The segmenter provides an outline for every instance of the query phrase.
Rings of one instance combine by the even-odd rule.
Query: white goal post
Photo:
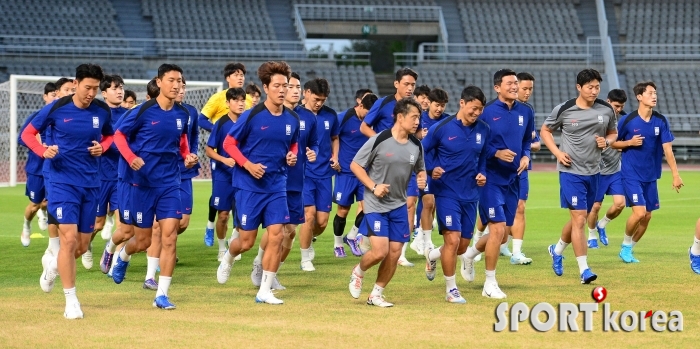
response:
[[[27,181],[24,167],[27,157],[27,149],[23,147],[18,147],[18,132],[28,116],[45,105],[42,98],[45,83],[58,81],[60,76],[11,75],[9,81],[0,84],[0,186],[16,186],[18,182]],[[185,102],[201,110],[211,95],[222,90],[223,86],[222,82],[187,81]],[[205,156],[204,151],[209,133],[200,129],[199,147],[198,151],[202,167],[199,178],[211,178],[209,162]],[[126,89],[136,92],[139,104],[145,100],[147,80],[137,79],[124,79]],[[102,98],[99,92],[97,98]]]

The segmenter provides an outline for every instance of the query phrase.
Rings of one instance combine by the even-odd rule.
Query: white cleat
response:
[[[435,277],[436,273],[437,261],[431,261],[429,257],[430,253],[430,252],[434,249],[430,248],[424,251],[424,255],[426,259],[425,272],[426,277],[429,281],[433,281]]]
[[[315,258],[315,251],[312,243],[309,247],[308,250],[310,260],[313,261]]]
[[[349,285],[349,289],[350,293],[353,298],[358,299],[361,293],[362,285],[363,281],[363,277],[358,275],[354,272],[355,268],[354,266],[352,273],[351,271],[351,277]]]
[[[417,254],[422,255],[424,254],[424,244],[422,240],[415,239],[410,243],[409,247],[417,253]]]
[[[398,260],[398,265],[405,267],[413,267],[414,265],[413,263],[409,261],[404,257],[400,257]]]
[[[94,264],[93,257],[92,248],[93,247],[89,246],[87,251],[83,254],[81,259],[83,265],[85,269],[90,270],[93,266],[93,262]]]
[[[504,299],[506,298],[506,294],[502,292],[497,283],[495,282],[487,282],[486,284],[485,282],[482,292],[482,296],[490,298],[499,299]]]
[[[511,257],[512,255],[511,251],[508,249],[507,244],[502,244],[499,251],[500,256],[504,256]]]
[[[53,267],[55,257],[49,253],[45,253],[42,258],[43,271],[40,280],[40,285],[42,290],[47,293],[51,292],[54,286],[55,279],[58,274],[57,269]]]
[[[81,304],[76,302],[70,305],[66,305],[65,311],[64,312],[64,316],[65,318],[70,320],[77,319],[83,319],[84,315],[81,309],[80,305]]]
[[[522,253],[518,253],[520,254],[513,254],[510,259],[510,263],[514,265],[528,265],[532,263],[532,259],[527,257]]]
[[[42,209],[38,209],[36,217],[37,217],[37,221],[39,228],[43,231],[47,230],[48,226],[48,220],[47,213]]]
[[[311,260],[307,261],[302,261],[300,265],[301,270],[302,270],[306,272],[313,272],[316,270]]]
[[[106,241],[107,240],[108,240],[111,238],[112,234],[113,225],[109,224],[109,222],[106,222],[102,231],[101,232],[101,238]]]
[[[222,262],[225,255],[227,251],[228,250],[220,250],[219,252],[218,250],[218,255],[217,260],[218,262]]]
[[[25,247],[27,247],[29,246],[31,241],[30,237],[31,235],[31,231],[25,230],[23,228],[23,230],[20,237],[22,245]]]
[[[240,254],[238,255],[235,257],[234,256],[234,261],[240,261],[242,259],[242,255]]]
[[[262,265],[259,263],[254,262],[253,264],[253,268],[251,274],[251,278],[252,284],[256,287],[260,287],[263,273]]]
[[[368,252],[371,248],[370,239],[360,234],[358,234],[356,238],[358,242],[361,251],[363,255]]]
[[[384,308],[393,307],[394,304],[388,302],[384,299],[383,295],[371,296],[371,294],[367,301],[368,306],[369,305],[376,306]]]
[[[465,304],[467,303],[466,299],[462,297],[458,289],[457,288],[453,288],[448,292],[446,294],[446,301],[450,303]]]
[[[266,293],[268,294],[262,294],[258,293],[255,298],[255,302],[258,303],[262,303],[276,305],[280,305],[284,303],[283,300],[281,300],[277,298],[270,292]]]
[[[217,270],[217,281],[221,284],[225,284],[229,278],[233,264],[229,264],[225,262],[221,262]]]
[[[271,287],[272,290],[287,290],[285,289],[287,288],[280,284],[280,283],[278,279],[276,275],[272,282]]]
[[[482,260],[482,254],[484,253],[480,253],[474,258],[474,262],[478,262],[478,261]]]
[[[462,262],[460,270],[461,275],[464,279],[465,280],[469,282],[473,282],[475,277],[474,264],[474,260],[471,260],[465,257],[460,257],[461,262]]]

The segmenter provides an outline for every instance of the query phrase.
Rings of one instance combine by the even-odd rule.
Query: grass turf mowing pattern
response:
[[[23,186],[0,189],[0,337],[0,348],[48,347],[73,348],[157,346],[200,348],[220,348],[223,343],[244,347],[327,347],[331,342],[334,347],[463,347],[466,343],[483,347],[522,347],[553,348],[574,343],[575,347],[599,346],[638,347],[642,345],[684,347],[696,344],[700,315],[696,302],[700,279],[688,266],[687,250],[691,243],[698,209],[700,173],[687,171],[680,173],[686,184],[679,195],[672,190],[670,172],[665,172],[659,183],[662,209],[655,211],[646,235],[635,249],[635,255],[642,263],[625,265],[617,257],[629,208],[608,225],[609,246],[589,251],[589,265],[599,277],[592,285],[581,285],[572,247],[565,251],[564,276],[554,276],[546,247],[557,242],[568,212],[560,208],[556,172],[534,172],[530,174],[531,190],[527,211],[527,226],[523,251],[534,260],[530,266],[512,266],[506,257],[499,258],[497,278],[510,303],[523,302],[531,306],[539,302],[591,302],[590,293],[594,286],[606,286],[613,311],[680,310],[684,313],[684,332],[654,334],[647,321],[647,333],[602,333],[602,307],[594,316],[594,331],[590,333],[538,333],[522,322],[518,333],[493,333],[494,310],[500,302],[480,296],[484,280],[483,261],[476,263],[476,282],[468,283],[457,276],[458,287],[469,303],[463,306],[444,302],[445,289],[440,264],[435,282],[426,281],[423,269],[424,258],[407,249],[408,259],[417,264],[412,268],[399,267],[385,294],[388,301],[395,303],[395,308],[383,309],[366,306],[365,301],[373,285],[377,267],[367,272],[360,300],[351,299],[347,289],[351,269],[360,259],[352,256],[342,259],[333,258],[333,233],[330,225],[315,245],[317,272],[305,273],[299,269],[300,255],[297,243],[279,273],[280,282],[288,289],[276,293],[286,304],[276,307],[253,303],[257,289],[250,284],[250,272],[257,245],[233,266],[231,277],[226,285],[216,283],[217,247],[206,248],[203,242],[210,182],[194,182],[195,205],[190,227],[178,240],[178,262],[169,294],[179,309],[167,312],[151,308],[155,292],[142,290],[146,264],[145,254],[134,255],[123,284],[117,285],[99,271],[98,262],[104,243],[98,234],[93,245],[95,266],[88,272],[77,259],[77,294],[86,318],[79,321],[67,321],[61,316],[65,305],[59,277],[51,294],[42,293],[38,284],[41,268],[41,257],[48,244],[48,239],[33,239],[28,249],[21,246],[19,238],[26,199]],[[441,237],[434,231],[432,241],[441,246]],[[612,200],[605,198],[602,211],[606,211]],[[346,230],[350,229],[354,212],[352,208]],[[33,232],[40,232],[34,221]]]

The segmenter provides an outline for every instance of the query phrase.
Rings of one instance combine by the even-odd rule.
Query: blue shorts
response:
[[[658,194],[657,181],[647,182],[643,182],[631,179],[624,179],[623,177],[622,181],[624,188],[624,193],[626,200],[627,207],[640,206],[645,206],[647,213],[658,209],[660,203]]]
[[[243,230],[257,230],[261,223],[264,228],[276,224],[287,224],[290,220],[286,192],[264,193],[253,192],[242,189],[236,189],[234,194],[236,205],[236,222],[239,223],[239,228]]]
[[[180,192],[181,206],[180,206],[182,214],[191,215],[193,207],[193,189],[191,177],[186,179],[181,179],[180,188]]]
[[[46,194],[44,180],[43,176],[31,174],[27,173],[27,178],[26,185],[25,194],[33,204],[39,204],[46,198]]]
[[[303,195],[301,192],[291,191],[287,191],[287,203],[289,214],[289,223],[298,225],[304,223],[305,221]]]
[[[594,202],[598,190],[599,174],[591,175],[580,175],[564,172],[559,172],[560,190],[560,202],[561,208],[565,208],[571,210],[586,210],[586,212],[590,212]]]
[[[117,181],[108,181],[102,180],[100,189],[99,193],[97,211],[97,217],[105,217],[108,211],[113,211],[118,209],[118,204]]]
[[[520,181],[516,178],[513,182],[507,185],[499,185],[486,183],[481,189],[479,205],[479,216],[482,224],[486,224],[490,222],[496,223],[505,222],[507,226],[512,226],[516,212],[518,203],[519,185]]]
[[[461,238],[466,239],[472,239],[476,219],[477,209],[477,202],[464,202],[453,198],[440,196],[435,198],[438,224],[440,235],[445,231],[456,231],[461,233]]]
[[[352,174],[345,174],[341,173],[336,175],[335,184],[335,188],[333,194],[333,202],[340,206],[349,207],[355,202],[363,201],[364,197],[364,185]]]
[[[50,224],[77,224],[79,233],[93,234],[99,192],[99,188],[91,188],[77,187],[69,184],[59,183],[53,183],[51,188],[55,199],[48,203],[49,221]]]
[[[407,204],[402,205],[402,206],[385,213],[366,213],[363,219],[363,224],[360,225],[360,233],[366,236],[370,236],[387,237],[391,241],[404,243],[409,241],[410,233],[408,222],[408,217]]]
[[[48,202],[50,195],[50,189],[51,187],[50,176],[48,172],[43,172],[44,184],[45,194],[45,198]]]
[[[411,179],[409,180],[407,188],[407,196],[410,197],[418,197],[419,195],[419,190],[417,184],[416,174],[412,173]]]
[[[332,178],[324,178],[320,179],[316,178],[304,177],[304,184],[303,201],[306,206],[315,206],[316,211],[325,212],[330,212],[332,204]]]
[[[527,201],[529,194],[529,176],[527,170],[523,172],[522,172],[520,176],[519,177],[519,200]]]
[[[212,185],[213,189],[212,190],[211,200],[209,205],[219,211],[223,211],[227,212],[231,210],[234,206],[234,188],[230,181],[217,181],[213,180]]]
[[[151,228],[155,219],[159,221],[163,219],[174,218],[178,220],[182,218],[180,191],[180,186],[156,187],[144,187],[126,184],[126,188],[127,204],[122,203],[120,210],[122,223],[135,226],[141,228]],[[124,196],[120,195],[120,198]]]
[[[620,172],[616,172],[616,173],[608,175],[600,175],[597,193],[595,198],[595,202],[603,202],[605,195],[625,195],[624,188],[622,182],[622,178]]]

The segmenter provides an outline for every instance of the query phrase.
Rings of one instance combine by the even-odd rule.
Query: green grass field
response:
[[[698,210],[700,173],[686,171],[681,173],[686,185],[678,195],[671,188],[669,172],[660,181],[661,209],[655,212],[647,234],[634,250],[640,264],[624,265],[617,256],[629,210],[609,225],[610,246],[589,251],[589,264],[599,277],[594,284],[606,287],[613,310],[681,310],[684,315],[684,331],[674,333],[654,333],[647,320],[647,332],[620,333],[602,333],[602,309],[594,315],[594,331],[589,333],[538,333],[523,322],[518,333],[493,333],[494,311],[500,301],[482,297],[483,262],[476,263],[476,282],[468,283],[457,276],[460,291],[469,302],[465,305],[455,305],[444,302],[444,283],[439,266],[436,281],[428,282],[424,275],[424,259],[409,249],[408,256],[417,266],[413,268],[400,267],[384,294],[396,307],[385,309],[366,306],[365,302],[376,274],[376,267],[368,272],[363,294],[359,300],[351,299],[347,289],[351,268],[358,262],[358,258],[334,259],[332,251],[332,233],[330,226],[316,244],[316,273],[303,273],[299,268],[298,243],[279,273],[279,280],[288,288],[277,295],[286,302],[282,307],[254,304],[256,289],[251,285],[250,274],[255,248],[234,265],[230,281],[225,286],[216,283],[217,247],[204,247],[203,238],[210,182],[195,183],[196,204],[190,228],[178,241],[179,262],[170,291],[171,300],[179,307],[174,311],[163,311],[151,307],[154,292],[141,289],[146,261],[145,255],[135,255],[122,285],[117,285],[99,271],[96,259],[94,269],[86,271],[78,260],[77,290],[86,319],[68,322],[62,316],[65,303],[59,280],[51,294],[44,294],[37,283],[41,272],[41,257],[47,245],[47,239],[33,239],[29,248],[23,248],[19,241],[23,210],[26,204],[23,186],[0,189],[0,348],[126,348],[147,346],[181,348],[261,347],[287,348],[361,347],[365,348],[522,347],[550,348],[569,347],[696,347],[700,331],[700,309],[697,305],[700,277],[692,273],[688,265],[687,250],[691,243]],[[569,213],[559,207],[557,176],[555,172],[533,172],[532,176],[524,252],[535,261],[530,266],[512,266],[504,256],[500,258],[497,277],[509,303],[524,302],[531,306],[539,302],[590,302],[593,285],[580,285],[576,263],[571,246],[566,250],[563,277],[553,275],[546,247],[556,242]],[[95,251],[101,251],[104,243],[98,235],[95,241]],[[436,243],[441,240],[435,232],[433,238]]]

